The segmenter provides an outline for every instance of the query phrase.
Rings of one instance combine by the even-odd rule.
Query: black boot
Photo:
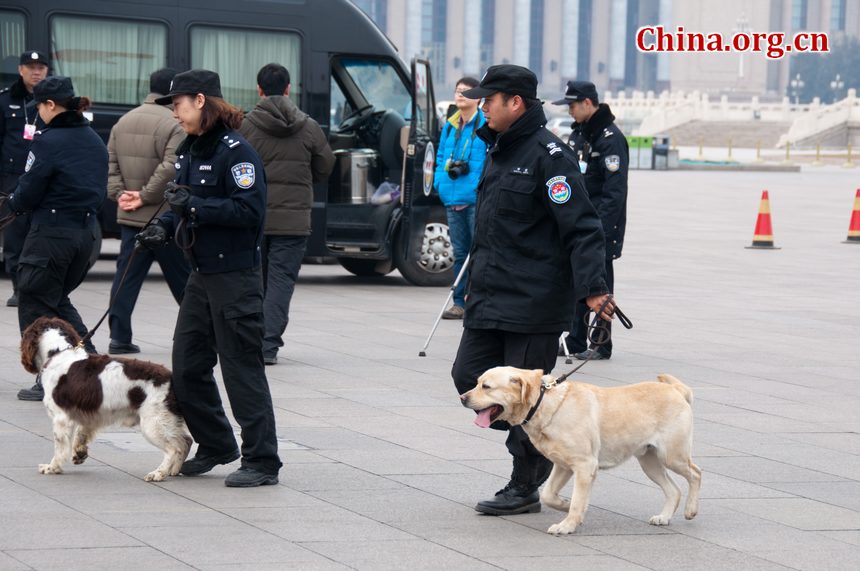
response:
[[[41,381],[40,375],[37,375],[35,384],[30,389],[22,389],[17,393],[17,397],[19,400],[30,401],[42,401],[44,398],[44,390]]]
[[[513,470],[510,482],[491,499],[479,502],[475,507],[476,511],[491,515],[513,515],[523,513],[536,513],[541,511],[538,489],[540,483],[537,479],[539,471],[545,481],[549,473],[548,471],[543,475],[544,468],[543,464],[537,462],[536,457],[513,457]]]

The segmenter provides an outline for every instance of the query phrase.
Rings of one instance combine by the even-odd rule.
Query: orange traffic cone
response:
[[[753,242],[751,246],[747,246],[748,249],[780,249],[774,246],[773,235],[770,212],[768,191],[764,190],[762,193],[759,212],[754,232]]]
[[[860,244],[860,189],[857,189],[851,218],[849,226],[847,238],[843,243]]]

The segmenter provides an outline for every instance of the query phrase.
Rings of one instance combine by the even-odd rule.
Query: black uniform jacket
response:
[[[179,227],[178,246],[183,247],[192,246],[187,250],[193,269],[202,273],[220,273],[255,268],[261,265],[261,246],[266,207],[266,185],[264,168],[258,154],[239,133],[220,124],[201,136],[190,135],[177,147],[176,183],[189,186],[192,194],[186,215],[181,219],[172,212],[167,212],[159,218],[172,236]]]
[[[0,90],[0,172],[19,175],[23,173],[28,152],[31,146],[32,141],[23,138],[25,124],[35,124],[37,130],[45,127],[39,116],[33,100],[33,95],[27,91],[20,77],[11,86]]]
[[[32,224],[71,227],[81,227],[95,222],[97,213],[106,196],[108,165],[108,153],[104,142],[89,125],[89,121],[74,111],[66,111],[56,116],[44,130],[37,131],[25,163],[25,172],[18,180],[18,185],[9,199],[9,206],[18,213],[32,211]]]
[[[546,122],[542,107],[529,108],[505,133],[498,134],[486,126],[477,132],[490,148],[477,192],[476,217],[464,326],[479,329],[496,329],[524,333],[561,332],[569,327],[575,302],[592,295],[606,293],[603,232],[596,212],[589,199],[572,150],[543,127]]]
[[[621,256],[626,225],[626,213],[629,161],[628,143],[623,134],[614,123],[615,118],[607,104],[601,104],[589,121],[583,124],[575,124],[569,141],[579,159],[587,163],[585,175],[585,184],[592,202],[600,215],[606,238],[606,255],[610,260]]]

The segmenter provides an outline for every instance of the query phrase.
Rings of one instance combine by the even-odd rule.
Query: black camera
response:
[[[447,171],[448,175],[452,180],[456,180],[460,176],[470,173],[470,168],[468,162],[463,160],[456,160],[449,163]]]

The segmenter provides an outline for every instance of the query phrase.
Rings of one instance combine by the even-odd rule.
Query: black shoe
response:
[[[112,340],[109,345],[109,354],[129,354],[140,353],[140,348],[138,345],[131,343],[125,343],[117,342]],[[93,346],[93,353],[95,349]]]
[[[92,342],[88,341],[88,342],[84,344],[84,348],[87,353],[93,355],[98,355],[98,354],[97,350]]]
[[[243,466],[230,474],[225,479],[225,486],[230,487],[255,487],[265,485],[274,485],[278,484],[278,474],[268,474],[252,468]]]
[[[275,365],[279,362],[277,356],[267,357],[264,356],[264,364],[267,366]]]
[[[6,302],[6,306],[9,307],[18,307],[18,300],[17,293],[13,293],[8,299]]]
[[[593,360],[608,360],[611,356],[607,356],[595,349],[589,349],[580,353],[576,353],[572,356],[579,360],[584,360],[588,359]]]
[[[24,401],[42,401],[44,398],[44,389],[40,383],[35,383],[31,388],[27,389],[21,389],[17,394],[17,399]]]
[[[479,502],[475,507],[475,511],[490,515],[512,515],[524,513],[537,513],[541,511],[541,505],[537,486],[511,482],[491,499]]]
[[[202,455],[198,454],[193,458],[184,462],[180,470],[181,474],[187,476],[196,476],[211,471],[215,466],[219,465],[228,464],[238,459],[241,455],[237,449],[226,454],[213,456],[207,455]]]

